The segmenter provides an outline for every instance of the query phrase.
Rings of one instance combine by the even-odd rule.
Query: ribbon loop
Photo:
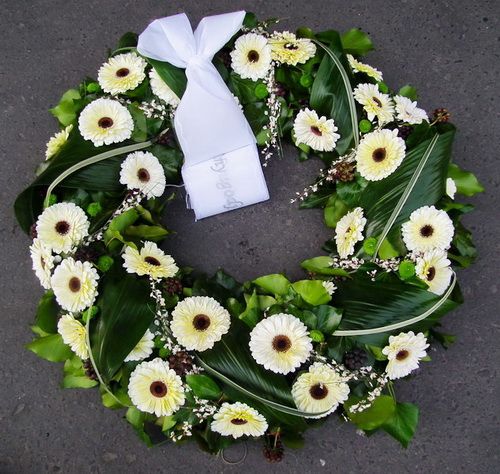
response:
[[[185,157],[182,173],[189,199],[197,219],[267,200],[269,195],[262,171],[253,133],[236,99],[229,90],[212,62],[213,56],[241,27],[246,12],[241,11],[203,18],[194,33],[186,15],[181,14],[153,21],[139,37],[138,50],[142,55],[186,69],[187,87],[175,114],[174,125],[177,136]]]

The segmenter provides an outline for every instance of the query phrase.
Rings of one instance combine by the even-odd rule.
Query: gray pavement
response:
[[[408,1],[228,1],[89,0],[1,1],[0,131],[1,142],[0,205],[2,221],[0,348],[0,473],[76,473],[213,472],[458,473],[499,473],[499,365],[498,256],[499,249],[498,98],[498,2],[488,0],[443,2],[432,0]],[[459,276],[467,302],[444,320],[444,330],[458,335],[457,343],[448,350],[436,350],[417,378],[397,385],[399,398],[419,404],[422,414],[416,438],[406,451],[384,434],[365,439],[334,419],[322,428],[308,432],[306,449],[287,452],[281,465],[270,465],[262,458],[260,444],[250,443],[246,462],[235,467],[198,451],[196,446],[145,448],[122,418],[122,414],[102,408],[96,391],[60,390],[61,367],[38,359],[22,347],[32,339],[29,328],[41,290],[30,269],[27,237],[18,229],[11,211],[15,195],[32,180],[34,167],[43,157],[44,145],[57,126],[45,110],[56,103],[61,93],[88,75],[95,75],[107,48],[113,46],[121,33],[130,30],[141,31],[152,19],[185,10],[197,22],[202,16],[244,8],[262,17],[283,17],[283,27],[309,26],[315,29],[360,27],[371,34],[377,48],[368,61],[382,69],[390,85],[415,84],[421,93],[420,103],[429,110],[441,106],[449,107],[459,131],[454,149],[456,162],[476,172],[488,191],[474,200],[478,210],[467,218],[467,225],[473,230],[480,254],[477,264]],[[267,203],[195,223],[179,199],[170,207],[164,220],[176,231],[166,246],[182,264],[197,264],[202,270],[213,271],[222,266],[241,280],[265,273],[285,270],[292,277],[300,276],[299,260],[320,254],[320,245],[327,236],[317,211],[297,211],[287,200],[311,180],[318,163],[297,164],[292,150],[286,148],[283,162],[276,161],[265,171],[273,200]],[[238,458],[237,449],[227,454]]]

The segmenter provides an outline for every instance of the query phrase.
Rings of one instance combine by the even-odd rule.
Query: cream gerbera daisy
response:
[[[211,425],[211,430],[225,436],[231,436],[235,439],[245,435],[257,437],[261,436],[266,432],[268,425],[266,419],[258,411],[243,403],[237,402],[232,404],[225,402],[214,416]]]
[[[170,416],[180,408],[185,402],[184,390],[181,378],[176,374],[174,370],[170,369],[168,363],[158,358],[154,360],[140,363],[131,374],[128,387],[128,393],[133,404],[141,411],[148,413],[154,414],[158,417],[163,416]]]
[[[267,369],[277,373],[286,374],[294,370],[307,360],[312,350],[311,340],[306,327],[299,319],[294,316],[289,314],[280,313],[271,316],[259,322],[250,333],[250,341],[249,345],[253,358]]]
[[[354,97],[364,108],[370,121],[377,117],[380,125],[393,121],[394,107],[392,101],[389,95],[381,93],[376,84],[364,83],[357,86],[354,91]]]
[[[454,234],[454,227],[452,221],[445,211],[436,209],[434,206],[424,206],[412,212],[408,221],[402,225],[402,234],[403,240],[408,250],[412,251],[423,252],[435,249],[445,250],[449,248]]]
[[[405,156],[406,148],[404,140],[398,136],[398,130],[392,130],[382,129],[366,134],[361,141],[356,152],[356,156],[357,170],[361,176],[370,181],[378,181],[392,174],[399,166]]]
[[[62,337],[64,343],[68,345],[75,354],[82,359],[88,359],[89,353],[86,338],[86,328],[81,322],[75,319],[73,315],[69,314],[63,314],[57,324],[58,332]]]
[[[335,147],[337,141],[341,136],[335,132],[338,130],[333,119],[328,119],[323,115],[320,119],[315,111],[308,109],[303,109],[296,116],[293,127],[295,136],[295,142],[297,146],[302,143],[309,146],[316,151],[332,151]]]
[[[145,241],[141,250],[139,251],[132,247],[128,246],[123,254],[124,262],[124,267],[128,273],[134,273],[140,275],[148,275],[154,279],[173,277],[179,270],[174,260],[170,255],[166,255],[154,242]]]
[[[73,203],[67,202],[55,204],[45,209],[38,219],[36,225],[36,231],[38,239],[47,247],[51,248],[55,253],[68,252],[75,246],[79,244],[83,238],[88,236],[89,222],[84,211]]]
[[[146,61],[135,53],[131,52],[130,53],[120,54],[112,57],[100,67],[98,74],[98,82],[104,92],[114,95],[127,92],[126,91],[135,89],[145,78],[145,69],[147,65]]]
[[[224,334],[228,332],[230,325],[230,313],[218,303],[215,299],[205,296],[193,296],[185,299],[177,304],[172,313],[171,329],[174,336],[180,344],[189,350],[203,351],[212,348],[216,342],[220,340]]]
[[[235,72],[243,78],[248,78],[254,81],[265,78],[271,66],[271,49],[265,37],[254,33],[248,33],[238,38],[235,43],[234,49],[231,53],[231,57],[232,61],[231,66]]]
[[[179,98],[172,90],[163,80],[154,68],[149,72],[150,84],[153,94],[155,95],[172,107],[177,107],[180,102]]]
[[[63,146],[64,146],[68,139],[69,135],[73,128],[73,124],[67,125],[67,127],[60,131],[50,138],[46,146],[46,150],[45,154],[46,160],[48,160],[58,153]]]
[[[337,372],[327,365],[320,363],[315,363],[309,367],[309,371],[300,375],[297,379],[292,388],[292,395],[296,405],[299,410],[310,413],[318,413],[325,412],[313,418],[320,418],[326,416],[336,410],[339,404],[347,400],[350,390],[348,385],[342,377]]]
[[[438,249],[435,249],[425,253],[421,256],[417,258],[415,271],[418,277],[427,283],[430,291],[438,295],[443,294],[449,286],[453,272],[450,267],[451,262],[447,257],[446,252]]]
[[[424,121],[428,121],[427,113],[422,109],[417,107],[417,101],[412,101],[408,98],[403,96],[396,95],[393,99],[395,103],[396,118],[399,120],[409,124],[419,124]]]
[[[363,73],[374,79],[378,82],[382,81],[383,77],[382,72],[375,68],[367,64],[361,62],[356,59],[351,55],[347,53],[347,58],[350,65],[354,73]]]
[[[71,312],[77,312],[82,311],[93,304],[97,295],[97,289],[99,276],[97,272],[90,262],[86,262],[76,261],[72,258],[67,258],[60,263],[56,268],[51,278],[51,285],[58,304],[64,309]]]
[[[47,289],[47,290],[51,288],[50,277],[51,279],[51,271],[54,266],[54,258],[51,249],[43,243],[40,239],[36,238],[30,247],[30,252],[34,271],[40,282],[43,288]]]
[[[150,356],[153,351],[154,345],[154,334],[148,329],[136,345],[124,360],[125,362],[132,361],[140,361]]]
[[[419,367],[419,361],[426,356],[426,350],[429,346],[423,333],[418,333],[416,336],[413,331],[406,333],[400,333],[398,336],[389,336],[389,345],[383,348],[382,352],[388,357],[388,362],[386,371],[390,379],[394,380],[406,376]]]
[[[363,231],[367,221],[363,214],[363,208],[358,207],[349,212],[338,221],[335,230],[335,239],[338,253],[341,258],[345,258],[354,253],[355,244],[358,242],[363,240]]]
[[[126,185],[128,189],[139,189],[148,198],[152,198],[161,196],[165,190],[166,180],[163,167],[157,158],[150,152],[137,151],[128,155],[121,166],[120,179],[120,183]]]
[[[271,47],[272,59],[281,63],[295,66],[295,65],[304,63],[315,55],[316,51],[316,46],[311,40],[304,38],[297,38],[296,35],[288,31],[282,32],[274,32],[271,36],[268,41]]]
[[[457,187],[455,181],[451,178],[447,178],[446,183],[446,194],[453,200],[457,191]]]
[[[134,127],[134,123],[131,115],[127,108],[115,100],[104,98],[100,98],[95,100],[86,106],[81,113],[79,119],[79,130],[84,139],[89,140],[96,146],[108,145],[121,142],[130,138]]]

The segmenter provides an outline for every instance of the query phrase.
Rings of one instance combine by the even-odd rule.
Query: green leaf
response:
[[[410,85],[406,85],[402,87],[401,87],[398,93],[398,95],[409,98],[410,100],[415,101],[416,101],[418,96],[416,88]]]
[[[94,387],[98,385],[98,381],[90,379],[84,375],[77,375],[69,374],[64,376],[62,383],[62,387],[67,389],[70,388],[81,388],[85,389]]]
[[[136,47],[137,45],[138,40],[138,36],[136,33],[132,32],[127,32],[121,36],[118,42],[118,48]]]
[[[448,169],[448,177],[453,179],[457,187],[457,192],[464,195],[468,196],[472,196],[476,194],[484,191],[484,188],[479,182],[473,173],[464,170],[454,163],[450,163]]]
[[[52,334],[47,336],[38,338],[26,345],[26,348],[42,358],[52,362],[62,362],[71,357],[73,353],[69,347],[64,343],[60,334]]]
[[[260,277],[252,282],[266,291],[275,295],[279,296],[283,296],[287,294],[291,284],[287,278],[281,274],[272,274]]]
[[[324,334],[328,335],[332,334],[339,325],[342,317],[342,311],[338,309],[328,305],[321,305],[312,309],[312,312],[316,315],[317,319],[317,324],[316,329],[320,331]]]
[[[154,306],[149,296],[150,290],[147,281],[128,274],[121,269],[106,274],[101,285],[102,291],[97,301],[101,312],[96,324],[91,329],[91,345],[96,365],[104,380],[110,380],[121,365],[126,357],[142,337],[154,319]]]
[[[357,179],[350,182],[341,182],[337,183],[336,187],[338,196],[348,207],[353,208],[358,206],[361,198],[362,193],[368,184],[368,181],[359,176]]]
[[[127,227],[123,234],[125,237],[132,238],[138,240],[145,240],[150,241],[157,242],[161,240],[166,237],[169,233],[165,228],[159,225],[146,225],[142,225],[132,226]]]
[[[214,380],[209,377],[205,375],[198,374],[186,375],[186,381],[196,396],[203,399],[214,400],[218,400],[221,396],[222,392],[220,388]]]
[[[247,301],[247,305],[245,310],[239,315],[239,319],[243,321],[251,328],[255,326],[259,320],[261,315],[260,303],[259,302],[259,297],[255,290]]]
[[[347,415],[352,422],[362,430],[370,431],[380,427],[395,414],[396,404],[394,400],[391,396],[381,395],[374,400],[370,407],[361,412],[351,413],[349,408],[356,403],[360,401],[360,397],[350,397],[344,405],[345,410]]]
[[[414,434],[418,423],[419,411],[418,407],[410,403],[397,403],[393,416],[387,420],[382,426],[382,429],[388,433],[401,443],[406,449],[408,445]]]
[[[302,280],[296,282],[292,284],[293,289],[301,296],[303,300],[310,304],[314,306],[322,305],[327,303],[331,300],[331,296],[330,296],[320,280]]]
[[[137,104],[129,104],[128,109],[133,119],[134,124],[134,128],[132,134],[131,139],[136,142],[143,142],[147,140],[147,128],[146,119],[145,115],[143,111],[139,109]]]
[[[145,442],[147,446],[152,447],[153,443],[149,435],[145,431],[145,423],[148,418],[148,414],[144,413],[140,411],[134,407],[130,407],[127,411],[125,417],[127,421],[131,424],[134,430],[141,440]]]
[[[347,212],[349,208],[339,197],[337,194],[335,194],[329,198],[326,205],[324,209],[324,220],[326,225],[331,228],[335,228],[338,222]]]
[[[346,276],[350,275],[344,270],[339,268],[332,268],[333,259],[328,256],[320,256],[316,257],[302,261],[301,266],[306,270],[315,273],[323,275],[331,275]]]
[[[75,89],[70,89],[64,93],[56,107],[50,109],[50,113],[57,118],[60,124],[65,127],[69,125],[74,122],[80,109],[82,108],[82,104],[79,101],[81,98],[79,91]]]
[[[382,242],[379,249],[378,254],[381,259],[384,260],[390,259],[399,256],[400,254],[398,250],[394,248],[390,241],[386,238],[382,241]]]
[[[369,52],[374,49],[373,44],[371,40],[367,34],[360,30],[355,28],[350,30],[343,34],[341,38],[342,46],[345,52],[354,55],[361,56],[365,55]]]
[[[184,69],[178,68],[169,63],[155,60],[150,58],[145,58],[154,68],[162,79],[172,90],[180,99],[184,93],[187,84],[187,80]]]
[[[387,356],[383,353],[381,348],[377,346],[366,344],[365,347],[367,348],[377,361],[383,361],[387,360]]]
[[[154,145],[148,149],[155,156],[156,156],[162,165],[164,170],[167,183],[172,183],[174,184],[180,182],[180,172],[183,162],[183,155],[180,150],[160,145]]]
[[[39,302],[36,314],[35,324],[46,333],[53,334],[57,334],[57,324],[59,309],[60,309],[56,301],[53,291],[49,289],[42,297]]]

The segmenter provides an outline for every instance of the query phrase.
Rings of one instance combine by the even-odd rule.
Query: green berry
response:
[[[324,341],[324,336],[322,332],[318,330],[311,330],[309,334],[310,334],[311,339],[315,342],[316,342],[320,343]]]
[[[87,84],[86,89],[88,93],[95,93],[99,91],[101,89],[98,83],[94,82],[90,82],[92,83]]]
[[[370,121],[366,119],[362,119],[359,123],[359,128],[362,133],[368,133],[372,129],[372,125]]]
[[[400,263],[399,270],[399,274],[402,279],[405,280],[412,278],[415,274],[415,264],[409,260],[405,260]]]
[[[383,82],[378,82],[377,84],[380,91],[381,92],[385,94],[387,94],[389,91],[388,85]]]
[[[311,86],[313,82],[313,78],[311,74],[303,74],[300,78],[300,83],[303,87],[307,88]]]
[[[104,255],[98,258],[97,266],[102,272],[106,272],[110,269],[114,262],[113,258],[107,255]]]
[[[363,244],[363,251],[369,255],[373,255],[375,252],[376,247],[378,242],[376,238],[372,237],[370,237],[365,240]]]
[[[96,216],[102,211],[102,207],[100,203],[98,202],[93,202],[87,206],[87,212],[91,217],[95,217]]]
[[[266,85],[262,83],[258,83],[254,90],[254,92],[255,96],[259,99],[263,99],[267,97],[268,95],[268,91]]]

